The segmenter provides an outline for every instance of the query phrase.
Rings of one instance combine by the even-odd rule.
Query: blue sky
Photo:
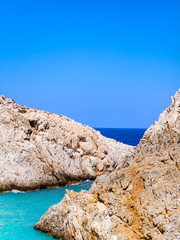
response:
[[[180,1],[169,0],[159,1],[150,0],[104,1],[42,0],[28,0],[10,1],[0,2],[0,94],[13,99],[19,104],[26,105],[59,114],[65,115],[81,123],[94,127],[110,127],[129,128],[148,127],[157,119],[159,115],[170,103],[170,98],[180,87]]]

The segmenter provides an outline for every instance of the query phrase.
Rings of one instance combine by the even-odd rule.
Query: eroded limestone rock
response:
[[[88,179],[93,179],[97,176],[102,174],[107,171],[111,171],[115,169],[117,165],[121,164],[127,156],[131,154],[134,148],[129,146],[104,137],[97,131],[87,126],[85,126],[61,115],[52,114],[44,111],[23,106],[17,104],[11,99],[0,96],[0,191],[11,190],[13,189],[26,190],[63,185],[76,181]]]
[[[172,105],[160,115],[159,121],[154,124],[145,132],[144,136],[135,150],[134,154],[129,157],[130,165],[125,164],[123,169],[121,166],[113,172],[97,177],[89,192],[85,191],[78,193],[71,191],[67,191],[63,200],[58,204],[51,207],[35,226],[35,228],[46,232],[58,238],[62,238],[68,240],[138,240],[142,239],[165,240],[175,240],[180,239],[180,140],[180,89],[172,100]]]

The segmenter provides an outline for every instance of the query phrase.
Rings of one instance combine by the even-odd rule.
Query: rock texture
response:
[[[0,96],[0,191],[10,190],[14,189],[25,190],[36,189],[61,185],[65,185],[72,182],[88,179],[93,179],[97,176],[105,172],[114,170],[118,165],[122,163],[127,156],[131,154],[134,148],[104,137],[98,132],[91,128],[83,125],[61,115],[52,114],[44,111],[23,106],[17,104],[11,99]]]
[[[121,166],[113,172],[97,177],[89,192],[85,191],[78,193],[71,191],[67,191],[63,200],[58,204],[51,207],[35,226],[35,228],[46,232],[60,239],[73,240],[137,240],[141,239],[166,240],[175,240],[180,239],[180,140],[180,89],[172,100],[172,105],[160,115],[159,120],[148,129],[136,149],[133,155],[129,158],[130,166],[127,161],[123,168]]]

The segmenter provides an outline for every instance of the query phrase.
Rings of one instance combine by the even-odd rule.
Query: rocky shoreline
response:
[[[62,115],[52,114],[38,109],[34,109],[16,104],[12,99],[6,98],[0,95],[0,192],[7,191],[14,189],[24,191],[52,187],[62,186],[76,182],[82,181],[88,179],[94,179],[98,176],[108,171],[113,171],[118,165],[123,165],[125,160],[134,151],[134,147],[123,144],[107,138],[103,136],[97,131],[89,127],[76,122]]]
[[[89,192],[85,191],[78,193],[71,191],[67,191],[63,200],[50,208],[35,226],[36,229],[46,232],[59,239],[74,240],[138,240],[142,239],[163,240],[176,240],[180,239],[180,89],[172,99],[172,104],[160,116],[158,122],[155,122],[145,133],[139,144],[131,154],[125,158],[126,161],[118,166],[114,171],[106,173],[97,177]]]

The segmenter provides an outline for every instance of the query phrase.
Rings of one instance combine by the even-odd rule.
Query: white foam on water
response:
[[[26,193],[23,191],[21,191],[13,189],[14,190],[8,191],[6,192],[17,193]]]
[[[82,182],[77,182],[79,183],[74,183],[69,185],[69,186],[78,185]]]
[[[88,182],[92,180],[87,179],[87,180],[80,182],[72,184],[70,184],[70,186],[74,185],[78,185],[84,182]]]

